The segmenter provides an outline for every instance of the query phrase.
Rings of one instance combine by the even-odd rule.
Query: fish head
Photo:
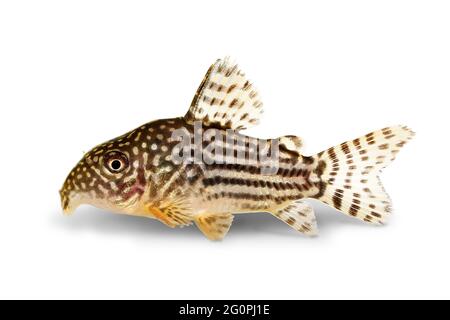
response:
[[[97,146],[85,154],[68,175],[60,191],[61,203],[64,213],[70,215],[79,205],[86,204],[120,213],[132,214],[136,211],[142,197],[145,192],[147,185],[145,177],[145,165],[148,155],[145,142],[141,140],[135,130],[131,132]]]

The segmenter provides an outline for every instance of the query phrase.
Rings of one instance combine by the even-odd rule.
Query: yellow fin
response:
[[[180,227],[189,225],[193,222],[191,218],[184,209],[176,205],[169,205],[162,207],[156,207],[151,205],[147,205],[146,209],[150,215],[166,225],[172,228],[176,227]]]
[[[197,226],[208,239],[213,240],[219,240],[223,239],[228,232],[231,226],[233,219],[233,214],[203,214],[195,217],[195,222]]]

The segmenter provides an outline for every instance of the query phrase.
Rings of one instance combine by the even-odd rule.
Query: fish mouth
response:
[[[63,214],[67,216],[72,215],[75,210],[75,208],[69,205],[65,205],[67,206],[63,206]]]
[[[59,191],[61,199],[61,204],[63,211],[64,215],[72,215],[75,210],[77,206],[74,206],[69,197],[66,191],[62,189],[62,190]]]

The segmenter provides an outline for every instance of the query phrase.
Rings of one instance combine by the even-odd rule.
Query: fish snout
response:
[[[81,196],[80,191],[76,187],[73,182],[73,178],[74,174],[71,173],[66,179],[62,187],[59,191],[61,203],[61,206],[65,215],[71,215],[74,211],[80,204]]]
[[[72,205],[71,207],[70,195],[69,197],[70,192],[63,187],[59,192],[61,200],[61,204],[63,211],[65,215],[69,215],[73,213],[74,209]]]

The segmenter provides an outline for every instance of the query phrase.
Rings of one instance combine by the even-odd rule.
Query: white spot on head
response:
[[[166,127],[166,125],[162,125],[161,124],[160,129],[165,129]]]
[[[146,138],[147,140],[151,140],[151,136],[149,135],[147,135]]]
[[[153,128],[149,128],[148,131],[150,132],[154,132],[154,129]]]
[[[91,167],[91,168],[104,182],[108,182],[108,179],[102,175],[101,171],[98,169],[94,167]]]
[[[134,140],[135,141],[139,141],[141,136],[141,132],[139,131],[137,134],[137,135]]]
[[[167,152],[168,151],[168,147],[164,145],[161,147],[161,151],[163,152]]]
[[[157,151],[158,146],[157,148],[157,144],[153,143],[151,146],[151,150],[155,151],[156,149]]]
[[[161,134],[157,134],[156,138],[159,140],[163,140],[164,136]]]
[[[93,187],[95,183],[97,180],[96,178],[93,178],[89,185],[91,187]]]
[[[139,154],[139,150],[138,147],[133,147],[132,151],[134,155],[138,155]]]
[[[148,162],[148,154],[149,153],[145,152],[143,154],[143,163],[145,167],[147,166]]]
[[[143,142],[141,146],[144,150],[145,149],[147,148],[147,143],[145,142]]]
[[[159,159],[160,161],[160,155],[156,155],[153,160],[152,164],[155,166],[159,166],[160,163]]]
[[[139,161],[137,160],[136,159],[133,163],[133,167],[137,169],[139,166]]]
[[[93,159],[94,162],[97,163],[99,158],[97,157],[99,156],[95,156]]]
[[[110,186],[113,191],[117,191],[118,189],[116,183],[111,181],[110,184]]]
[[[103,194],[105,194],[103,195],[107,194],[108,190],[101,184],[99,184],[98,187],[99,191]]]

